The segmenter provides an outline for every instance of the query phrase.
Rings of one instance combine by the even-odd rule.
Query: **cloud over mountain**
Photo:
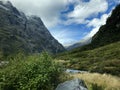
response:
[[[23,12],[28,15],[36,15],[40,17],[46,26],[58,41],[59,41],[63,44],[71,44],[77,42],[75,41],[79,41],[84,38],[93,36],[98,30],[98,29],[101,25],[105,24],[106,19],[113,8],[119,3],[120,3],[120,0],[23,0],[10,0],[13,4],[16,7]],[[76,32],[74,35],[70,32]],[[62,29],[60,28],[57,27],[62,27]],[[65,33],[62,32],[67,32],[67,34]],[[3,0],[1,1],[5,1],[7,0]],[[61,33],[63,34],[65,35],[61,35]],[[87,33],[87,37],[86,35]],[[83,28],[84,27],[86,28]],[[57,36],[58,35],[60,36]]]
[[[64,10],[67,3],[67,0],[23,0],[25,1],[21,0],[10,0],[16,7],[24,12],[28,15],[36,15],[42,18],[42,19],[47,27],[51,27],[57,25],[55,24],[59,23],[60,19],[59,18],[60,15],[59,15],[62,10]]]

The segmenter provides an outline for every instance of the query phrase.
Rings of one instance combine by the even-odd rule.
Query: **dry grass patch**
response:
[[[55,60],[55,62],[60,63],[68,63],[70,61],[65,60],[67,61],[63,60]]]
[[[105,74],[91,73],[87,73],[83,74],[75,74],[69,75],[75,78],[79,78],[83,80],[84,80],[87,85],[89,89],[90,90],[94,90],[96,89],[91,89],[91,84],[94,85],[96,85],[105,88],[103,89],[98,89],[101,90],[120,90],[120,78],[118,77],[117,77],[110,75]],[[98,90],[97,88],[96,90]]]

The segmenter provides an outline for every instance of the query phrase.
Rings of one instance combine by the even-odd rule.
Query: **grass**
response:
[[[118,42],[103,47],[97,48],[93,50],[83,51],[82,52],[78,51],[74,51],[68,52],[65,54],[56,58],[55,63],[54,60],[46,53],[44,53],[40,55],[39,54],[37,55],[26,56],[21,53],[13,57],[9,58],[10,64],[0,69],[0,90],[46,90],[54,90],[57,85],[61,82],[63,82],[66,80],[67,80],[72,77],[68,77],[64,74],[62,74],[60,64],[62,64],[67,68],[77,69],[90,71],[93,72],[108,73],[113,74],[119,76],[120,72],[120,46],[120,42]],[[72,74],[71,76],[74,78],[79,78],[84,80],[89,90],[120,90],[120,78],[110,75],[106,74],[90,73],[87,73],[83,74]],[[1,56],[0,56],[1,58],[3,57]]]
[[[114,43],[98,48],[92,50],[84,51],[79,51],[79,49],[76,49],[62,54],[58,55],[56,59],[59,60],[64,60],[65,62],[62,61],[62,62],[66,67],[67,68],[77,69],[82,70],[86,70],[92,72],[106,73],[115,75],[120,76],[120,42],[115,42],[117,43]]]
[[[72,76],[74,78],[79,78],[85,81],[86,84],[88,88],[88,90],[120,90],[120,78],[118,77],[117,77],[110,75],[105,74],[91,73],[86,73],[84,74],[73,74],[69,76]]]

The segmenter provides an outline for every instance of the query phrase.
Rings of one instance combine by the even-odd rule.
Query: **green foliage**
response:
[[[99,86],[96,84],[90,84],[89,90],[104,90],[104,87],[100,86]]]
[[[0,62],[3,58],[3,54],[0,50]]]
[[[63,64],[66,65],[67,68],[72,68],[77,69],[90,71],[92,72],[107,73],[115,75],[120,76],[120,42],[115,42],[117,43],[113,43],[109,45],[108,45],[98,48],[92,50],[82,51],[77,50],[77,49],[66,53],[66,54],[59,55],[58,54],[57,59],[63,60],[66,60],[66,63]]]
[[[9,65],[5,68],[0,70],[0,90],[54,90],[54,88],[59,82],[59,75],[63,73],[61,73],[61,68],[53,62],[52,58],[46,53],[45,52],[40,55],[24,56],[20,54],[12,59]]]

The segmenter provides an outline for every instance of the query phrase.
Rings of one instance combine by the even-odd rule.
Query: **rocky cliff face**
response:
[[[120,41],[120,5],[119,5],[113,10],[112,14],[107,20],[106,24],[102,26],[101,27],[94,37],[92,39],[92,45],[96,46],[98,46],[96,47],[101,46],[111,43],[118,41]]]
[[[45,50],[52,53],[56,53],[61,52],[65,50],[63,46],[55,39],[54,38],[47,29],[39,17],[34,16],[28,17],[23,13],[18,11],[9,1],[5,3],[4,4],[1,0],[0,2],[0,49],[3,53],[7,55],[11,53],[15,53],[20,51],[24,51],[28,53],[39,53]]]

